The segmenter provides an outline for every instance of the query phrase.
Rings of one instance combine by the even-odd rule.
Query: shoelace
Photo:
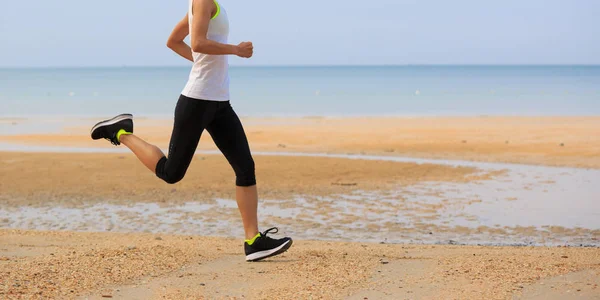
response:
[[[109,138],[104,138],[107,140],[111,142],[111,144],[116,145],[114,146],[118,146],[121,144],[117,141],[116,137],[116,133],[113,137]]]
[[[104,138],[107,140],[111,142],[112,145],[113,143],[113,145],[117,146],[120,144],[118,143],[113,139],[109,138]]]
[[[268,229],[262,233],[260,234],[263,236],[265,236],[270,233],[274,233],[272,234],[278,233],[278,229],[277,227],[273,227],[269,229]]]

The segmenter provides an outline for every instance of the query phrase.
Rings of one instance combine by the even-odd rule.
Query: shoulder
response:
[[[208,17],[212,16],[213,13],[216,12],[217,8],[216,4],[214,0],[193,0],[193,2],[192,9],[194,13],[199,11],[202,15],[206,15]]]
[[[196,7],[208,8],[215,7],[216,5],[214,0],[193,0],[193,6]]]

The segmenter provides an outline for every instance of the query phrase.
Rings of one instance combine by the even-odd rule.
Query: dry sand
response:
[[[76,299],[201,299],[471,299],[506,299],[539,297],[545,295],[565,295],[559,299],[600,299],[600,248],[566,248],[425,246],[299,241],[284,255],[258,263],[244,263],[239,240],[190,236],[176,236],[137,234],[50,232],[0,230],[0,298],[17,299],[29,298]]]
[[[334,118],[313,117],[309,118],[245,118],[243,121],[253,150],[353,153],[397,155],[425,158],[439,158],[581,167],[600,168],[600,117],[420,117]],[[10,142],[14,143],[87,147],[110,147],[109,143],[89,140],[89,129],[97,120],[83,120],[88,126],[67,127],[63,133],[0,136],[0,142]],[[137,117],[135,132],[143,138],[167,149],[173,120],[151,120]],[[207,132],[202,137],[200,149],[215,149]]]

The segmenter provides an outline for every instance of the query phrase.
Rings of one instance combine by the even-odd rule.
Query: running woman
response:
[[[167,183],[174,184],[183,179],[191,162],[204,128],[208,131],[216,144],[235,172],[236,178],[236,198],[245,231],[244,249],[247,261],[258,261],[287,251],[293,243],[292,238],[273,239],[266,234],[278,232],[276,226],[261,233],[258,229],[257,212],[258,199],[255,174],[255,166],[243,126],[230,104],[228,64],[228,54],[250,59],[253,54],[253,46],[251,42],[243,42],[237,45],[228,44],[229,22],[225,10],[216,0],[189,0],[188,14],[174,27],[166,45],[175,52],[193,63],[189,79],[182,92],[175,107],[174,122],[167,158],[157,146],[150,144],[133,134],[133,115],[123,114],[98,123],[91,130],[92,140],[106,139],[116,146],[123,144],[130,149],[147,168]],[[184,42],[185,38],[191,34],[191,47]]]

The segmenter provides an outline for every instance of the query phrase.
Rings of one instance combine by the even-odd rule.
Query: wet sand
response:
[[[290,295],[297,299],[531,299],[540,295],[563,295],[562,299],[599,299],[600,248],[483,247],[471,246],[425,246],[299,241],[284,255],[258,263],[245,263],[240,253],[241,245],[238,240],[222,238],[141,234],[46,232],[0,230],[0,297],[8,299],[37,298],[76,299],[290,299]]]
[[[600,170],[475,163],[463,166],[440,163],[390,161],[392,157],[324,157],[255,155],[261,202],[259,211],[263,224],[286,227],[286,233],[302,239],[315,239],[371,242],[445,244],[569,246],[600,246],[600,228],[597,197],[600,187],[595,184],[600,178]],[[50,153],[18,153],[0,152],[0,201],[0,227],[18,229],[171,233],[175,234],[237,236],[242,235],[234,192],[234,175],[225,159],[219,155],[197,155],[184,180],[176,185],[165,184],[142,166],[132,154]]]
[[[3,205],[9,204],[35,206],[57,204],[64,204],[70,207],[88,203],[130,203],[141,202],[179,204],[191,201],[210,203],[216,198],[235,198],[235,175],[223,155],[196,155],[184,179],[175,185],[166,184],[143,166],[133,154],[37,153],[22,153],[0,152],[0,186]],[[431,164],[399,163],[382,161],[354,160],[335,158],[256,156],[255,163],[261,199],[287,200],[296,195],[323,196],[360,190],[364,191],[387,190],[393,187],[426,181],[465,182],[471,180],[487,178],[493,174],[481,173],[473,167],[455,167]]]
[[[600,117],[388,117],[358,118],[309,117],[305,118],[244,118],[243,120],[253,151],[326,152],[379,154],[429,158],[436,158],[562,166],[600,168]],[[86,147],[110,147],[107,143],[89,140],[89,129],[98,119],[73,119],[52,124],[63,128],[42,133],[31,130],[33,120],[5,120],[0,136],[0,141],[20,144]],[[142,116],[136,119],[136,133],[145,139],[167,149],[172,126],[172,119],[146,119]],[[199,149],[215,149],[208,133],[204,133]],[[44,132],[44,127],[38,125],[38,131]],[[22,126],[22,134],[17,134]]]

